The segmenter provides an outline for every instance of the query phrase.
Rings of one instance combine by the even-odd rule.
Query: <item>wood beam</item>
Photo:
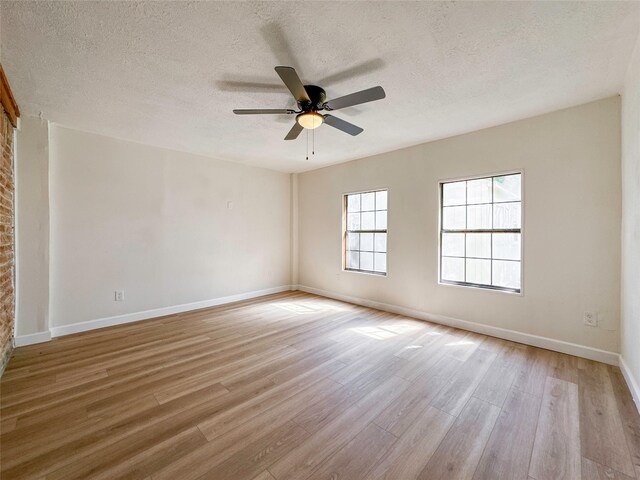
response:
[[[14,128],[17,127],[17,119],[20,115],[20,112],[1,64],[0,65],[0,99],[2,106]]]

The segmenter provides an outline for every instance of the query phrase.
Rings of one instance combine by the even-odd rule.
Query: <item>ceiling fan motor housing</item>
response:
[[[303,101],[298,103],[300,109],[306,112],[310,111],[322,110],[326,101],[326,94],[325,90],[318,86],[312,85],[304,85],[304,87],[310,100],[310,102]]]

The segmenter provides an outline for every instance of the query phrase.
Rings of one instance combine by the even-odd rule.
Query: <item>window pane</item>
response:
[[[370,193],[365,193],[361,194],[361,210],[364,211],[373,211],[375,208],[375,193],[373,192],[368,192]]]
[[[464,229],[466,226],[466,207],[463,206],[459,207],[443,207],[443,228],[452,230],[459,229]]]
[[[467,207],[467,229],[491,229],[491,225],[492,221],[491,216],[491,205],[476,205]]]
[[[375,253],[374,256],[374,266],[373,271],[380,272],[386,272],[386,253]]]
[[[467,259],[466,262],[466,281],[470,283],[489,285],[491,284],[491,260]]]
[[[441,262],[441,276],[442,280],[457,281],[464,282],[464,264],[465,260],[462,258],[458,258],[442,257]]]
[[[347,211],[350,212],[358,212],[360,209],[360,194],[349,194],[351,195],[347,195]]]
[[[356,230],[360,229],[360,213],[350,213],[348,214],[347,215],[347,229],[350,230]]]
[[[347,233],[347,242],[346,249],[349,250],[358,250],[359,248],[359,234],[357,233],[349,233],[351,232]]]
[[[479,234],[466,234],[466,257],[473,257],[484,258],[491,259],[491,233],[481,233]]]
[[[467,204],[491,203],[492,199],[492,191],[491,193],[492,183],[491,178],[485,178],[481,179],[473,180],[467,182]]]
[[[447,256],[456,256],[463,257],[465,250],[465,233],[442,233],[442,243],[441,247],[442,255]]]
[[[456,182],[443,184],[443,206],[456,205],[464,205],[466,202],[466,181]]]
[[[381,273],[386,273],[387,235],[381,232],[387,230],[387,190],[345,194],[346,210],[346,232],[344,247],[345,269]]]
[[[363,270],[373,271],[373,253],[369,252],[360,252],[360,269]]]
[[[347,268],[359,269],[359,252],[357,251],[347,251],[346,260],[346,264]]]
[[[377,252],[386,252],[387,250],[387,234],[385,233],[378,233],[374,234],[374,250]]]
[[[494,177],[493,182],[494,189],[493,196],[493,202],[517,201],[521,200],[521,174],[515,174],[513,175]]]
[[[493,204],[494,228],[498,229],[517,228],[521,227],[521,202],[516,202],[512,203]]]
[[[493,285],[509,288],[520,289],[520,262],[512,261],[493,260]]]
[[[442,184],[441,237],[440,253],[441,257],[441,280],[445,280],[488,287],[492,286],[520,290],[521,258],[521,224],[522,206],[521,202],[522,174],[511,174],[492,177],[479,178]],[[515,230],[515,233],[499,233],[495,230]]]
[[[387,211],[378,211],[376,212],[375,213],[375,228],[378,230],[386,230],[387,228]]]
[[[372,233],[364,233],[360,234],[360,250],[365,251],[373,251],[373,238],[374,234]]]
[[[520,260],[521,250],[521,233],[493,233],[493,251],[492,255],[494,259],[516,260]]]
[[[375,228],[375,212],[371,211],[373,212],[362,212],[361,217],[361,229],[364,230],[374,230]]]
[[[376,210],[386,210],[387,208],[387,190],[383,191],[376,192]]]

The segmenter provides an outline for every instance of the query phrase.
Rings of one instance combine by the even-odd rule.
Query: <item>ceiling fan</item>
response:
[[[384,90],[381,85],[327,101],[325,90],[315,85],[304,85],[300,79],[294,68],[286,66],[276,66],[275,70],[296,100],[299,110],[287,109],[236,109],[232,111],[238,115],[265,114],[284,114],[289,115],[296,114],[296,122],[286,136],[284,140],[295,140],[304,129],[315,129],[324,123],[353,136],[360,134],[364,129],[332,115],[318,113],[322,111],[330,111],[378,100],[385,98]]]

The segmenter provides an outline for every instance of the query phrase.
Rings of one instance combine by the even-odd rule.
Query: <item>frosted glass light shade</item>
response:
[[[322,124],[324,120],[323,116],[315,112],[309,112],[301,114],[296,117],[296,122],[304,128],[309,129],[314,129],[318,127]]]

